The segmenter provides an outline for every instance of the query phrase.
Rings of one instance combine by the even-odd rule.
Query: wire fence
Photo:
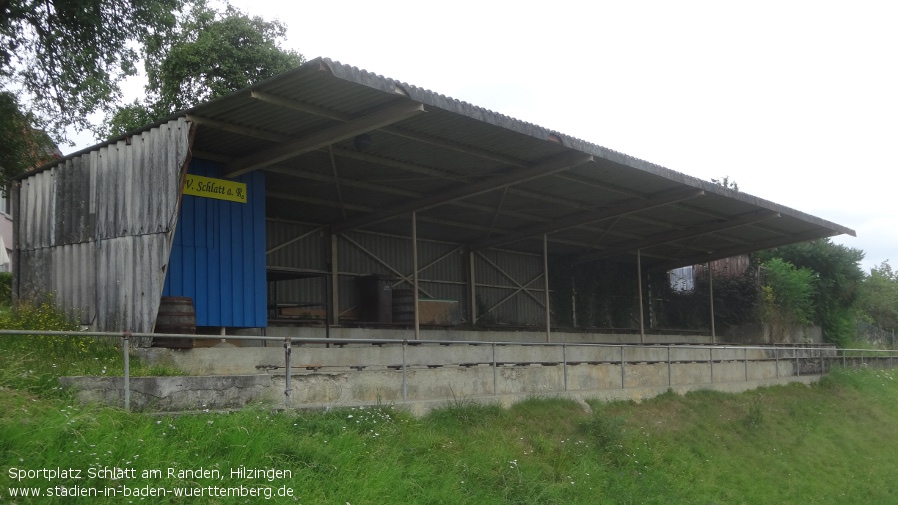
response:
[[[579,365],[610,365],[620,368],[620,389],[627,389],[628,368],[647,365],[667,365],[667,387],[674,386],[674,365],[691,364],[708,365],[710,369],[708,384],[759,379],[750,370],[749,364],[772,363],[776,379],[794,376],[822,375],[830,372],[833,366],[860,368],[891,368],[898,364],[898,349],[840,349],[828,344],[820,345],[781,344],[765,346],[741,346],[721,344],[702,345],[696,344],[623,344],[432,340],[304,338],[261,336],[239,336],[242,340],[276,342],[283,344],[285,365],[273,367],[283,370],[285,380],[284,399],[286,407],[291,407],[294,369],[309,367],[292,363],[293,346],[337,346],[368,345],[401,347],[401,360],[396,363],[380,363],[386,368],[401,372],[401,400],[408,400],[409,370],[450,366],[469,367],[483,365],[492,367],[494,395],[498,394],[497,378],[499,369],[506,366],[561,366],[563,370],[563,391],[568,391],[568,375],[570,368]],[[119,340],[124,362],[124,407],[130,410],[130,358],[134,343],[143,339],[164,338],[221,339],[221,335],[189,335],[179,334],[0,330],[0,336],[34,336],[95,337]],[[409,347],[428,346],[486,346],[491,351],[482,362],[409,361],[407,351]],[[537,357],[507,359],[500,356],[498,351],[513,346],[542,348],[551,350]],[[329,368],[361,369],[366,368],[347,364],[330,364]],[[734,378],[734,365],[745,369]],[[585,358],[584,348],[598,351]],[[714,374],[724,366],[727,373]],[[326,367],[317,365],[316,371]]]

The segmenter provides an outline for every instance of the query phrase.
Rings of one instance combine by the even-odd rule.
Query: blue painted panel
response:
[[[186,296],[194,300],[198,326],[251,327],[267,327],[267,307],[265,249],[265,206],[264,173],[257,172],[238,177],[237,181],[247,184],[248,200],[247,204],[184,195],[162,296]],[[188,173],[210,177],[221,177],[221,168],[219,164],[205,160],[193,159]]]

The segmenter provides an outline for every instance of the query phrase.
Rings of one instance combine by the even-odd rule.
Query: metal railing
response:
[[[283,343],[285,383],[284,395],[286,408],[291,407],[292,387],[292,349],[294,345],[311,345],[342,346],[365,344],[381,346],[401,346],[401,363],[381,365],[401,372],[402,400],[408,400],[408,369],[428,367],[489,365],[492,369],[492,394],[498,395],[498,369],[505,366],[548,365],[562,365],[563,391],[567,391],[570,367],[583,364],[620,366],[620,389],[626,389],[627,366],[667,364],[667,386],[673,386],[673,369],[675,364],[694,363],[707,363],[710,368],[710,385],[726,381],[715,380],[715,365],[744,362],[744,381],[750,381],[749,362],[774,362],[777,380],[782,377],[780,363],[794,363],[791,376],[827,374],[834,364],[844,367],[860,367],[875,366],[890,368],[895,366],[898,350],[840,349],[830,345],[802,346],[794,345],[744,346],[728,344],[621,344],[435,340],[298,338],[294,337],[137,333],[10,330],[0,330],[0,336],[36,336],[99,337],[120,339],[123,353],[124,408],[130,410],[130,355],[132,339],[181,338],[215,340],[230,338],[249,341],[274,341]],[[408,363],[407,348],[428,345],[453,346],[491,346],[491,359],[479,362],[445,363]],[[510,346],[526,347],[561,348],[556,360],[497,360],[497,349]],[[612,350],[605,358],[585,360],[571,359],[571,350],[580,348],[606,349]],[[662,359],[628,356],[629,351],[664,350]],[[702,356],[694,359],[672,358],[672,351],[689,351]],[[360,371],[363,367],[348,365],[315,366],[316,371],[322,368],[354,368]],[[751,351],[762,351],[769,355],[762,358],[749,358]],[[734,356],[734,350],[742,350],[741,359]]]

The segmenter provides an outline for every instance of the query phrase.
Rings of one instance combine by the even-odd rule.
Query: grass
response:
[[[390,407],[342,409],[319,412],[275,412],[263,405],[236,412],[171,416],[129,413],[113,408],[74,405],[67,397],[6,388],[0,390],[0,496],[9,500],[8,487],[14,484],[30,486],[141,487],[259,486],[273,491],[290,488],[297,499],[274,497],[274,502],[315,504],[412,503],[474,504],[781,503],[893,503],[898,489],[898,438],[898,382],[894,371],[838,370],[815,386],[796,385],[770,388],[737,395],[708,392],[691,393],[682,397],[669,394],[641,403],[594,403],[591,414],[572,401],[534,398],[507,409],[492,406],[450,405],[419,420]],[[84,472],[111,467],[136,469],[135,478],[29,479],[13,482],[7,469],[76,468]],[[240,466],[289,470],[289,478],[232,478],[229,471]],[[221,479],[168,476],[168,469],[219,469]],[[247,498],[169,498],[154,503],[246,503]],[[44,498],[11,503],[67,503],[66,499]],[[84,498],[85,502],[120,503],[119,498]],[[163,476],[140,475],[144,470],[162,470]]]
[[[773,387],[740,394],[697,392],[682,396],[669,393],[644,402],[591,403],[591,413],[573,401],[535,397],[506,409],[457,400],[421,419],[388,407],[278,412],[263,404],[236,412],[154,415],[92,405],[77,405],[70,394],[55,387],[56,377],[75,372],[117,374],[121,353],[114,345],[91,339],[65,340],[15,337],[0,342],[0,503],[254,503],[260,500],[248,493],[271,494],[273,503],[336,504],[621,504],[894,503],[898,488],[898,371],[837,369],[818,384]],[[204,497],[123,497],[124,489],[149,493],[157,488],[205,493]],[[50,497],[47,493],[100,490],[115,488],[118,496]],[[230,473],[242,467],[282,471],[283,475],[264,474],[241,478]],[[42,497],[12,497],[10,488],[39,489]],[[81,475],[47,475],[46,470],[77,469]],[[238,496],[212,496],[208,493],[230,493]]]
[[[82,336],[22,335],[9,336],[1,335],[0,340],[0,386],[29,391],[46,395],[52,392],[60,393],[57,377],[64,376],[94,375],[122,376],[124,371],[124,356],[118,340],[105,337]],[[58,312],[50,301],[37,304],[24,304],[14,310],[7,307],[0,307],[0,328],[21,330],[78,331],[79,326],[64,314]],[[146,365],[134,356],[129,356],[130,371],[133,376],[178,375],[180,371],[167,367]]]

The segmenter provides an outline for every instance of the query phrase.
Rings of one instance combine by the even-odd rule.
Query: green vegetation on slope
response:
[[[315,504],[412,503],[530,503],[534,504],[617,503],[893,503],[898,489],[898,438],[898,386],[895,371],[838,370],[817,385],[777,387],[736,395],[702,392],[679,397],[670,393],[643,403],[593,404],[593,414],[571,401],[535,398],[508,409],[468,405],[462,400],[419,420],[389,407],[332,410],[327,412],[274,412],[262,406],[237,412],[168,416],[129,413],[112,408],[75,406],[68,398],[0,388],[0,496],[13,503],[69,503],[66,498],[11,499],[9,486],[106,488],[124,485],[133,488],[259,487],[272,489],[275,502]],[[73,468],[82,470],[82,479],[11,479],[9,469]],[[256,501],[245,497],[168,498],[147,498],[153,503],[241,503]],[[229,469],[241,467],[289,470],[291,477],[232,478]],[[168,468],[220,470],[219,479],[168,476]],[[110,467],[136,470],[133,478],[86,477],[88,471]],[[83,498],[83,503],[120,503],[119,498]],[[297,498],[277,498],[276,493],[288,487]],[[141,471],[159,469],[163,476],[142,478]]]

